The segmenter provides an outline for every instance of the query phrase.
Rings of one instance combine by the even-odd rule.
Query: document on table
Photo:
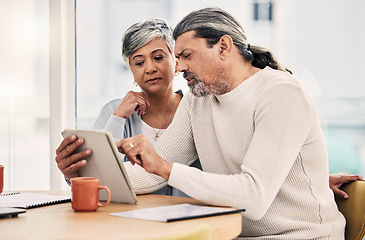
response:
[[[113,216],[132,218],[155,221],[168,222],[198,218],[214,216],[230,214],[237,213],[246,211],[243,209],[237,209],[239,210],[231,209],[214,207],[202,206],[187,204],[178,204],[180,205],[175,205],[159,207],[150,208],[114,213],[109,214]]]
[[[13,193],[4,193],[0,195],[0,207],[10,207],[25,208],[25,209],[44,206],[60,203],[69,202],[72,200],[69,196],[59,196],[44,194],[24,192],[15,192]]]

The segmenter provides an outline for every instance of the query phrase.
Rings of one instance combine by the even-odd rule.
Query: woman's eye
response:
[[[163,59],[165,57],[163,56],[156,56],[153,58],[157,61],[159,61]]]
[[[139,61],[134,64],[137,66],[142,66],[144,62],[143,61]]]
[[[189,58],[191,54],[191,53],[184,55],[185,58]]]

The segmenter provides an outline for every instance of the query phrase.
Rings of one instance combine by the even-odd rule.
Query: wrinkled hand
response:
[[[146,107],[149,106],[149,103],[145,96],[142,92],[137,92],[129,91],[125,96],[120,104],[116,110],[115,109],[114,115],[115,115],[122,118],[128,118],[135,111],[137,111],[138,115],[140,116],[145,113]]]
[[[133,165],[137,164],[144,168],[147,172],[155,174],[160,176],[168,180],[172,168],[172,164],[167,162],[158,155],[152,145],[144,135],[138,135],[133,137],[124,139],[118,142],[117,145],[119,152],[125,154],[129,160]]]
[[[78,170],[82,167],[86,165],[86,161],[85,158],[93,152],[89,149],[88,149],[79,153],[74,154],[75,150],[84,143],[84,138],[79,138],[77,139],[76,135],[70,135],[62,141],[58,149],[57,147],[55,160],[57,163],[58,168],[59,168],[66,178],[70,179],[74,177],[78,177],[79,175]]]
[[[342,173],[330,174],[329,179],[329,185],[332,190],[333,190],[334,194],[341,197],[345,199],[348,199],[348,194],[345,192],[339,189],[343,184],[357,180],[364,181],[364,180],[361,176],[357,175],[352,175],[348,173],[344,172],[340,172]]]

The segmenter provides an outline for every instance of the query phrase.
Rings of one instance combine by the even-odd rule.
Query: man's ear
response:
[[[219,45],[220,52],[220,56],[222,60],[226,59],[229,55],[232,49],[233,45],[233,41],[231,37],[227,35],[223,35],[220,39],[218,43]]]

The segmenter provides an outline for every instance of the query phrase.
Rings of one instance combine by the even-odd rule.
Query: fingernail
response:
[[[348,195],[346,193],[344,196],[345,199],[348,199]]]

